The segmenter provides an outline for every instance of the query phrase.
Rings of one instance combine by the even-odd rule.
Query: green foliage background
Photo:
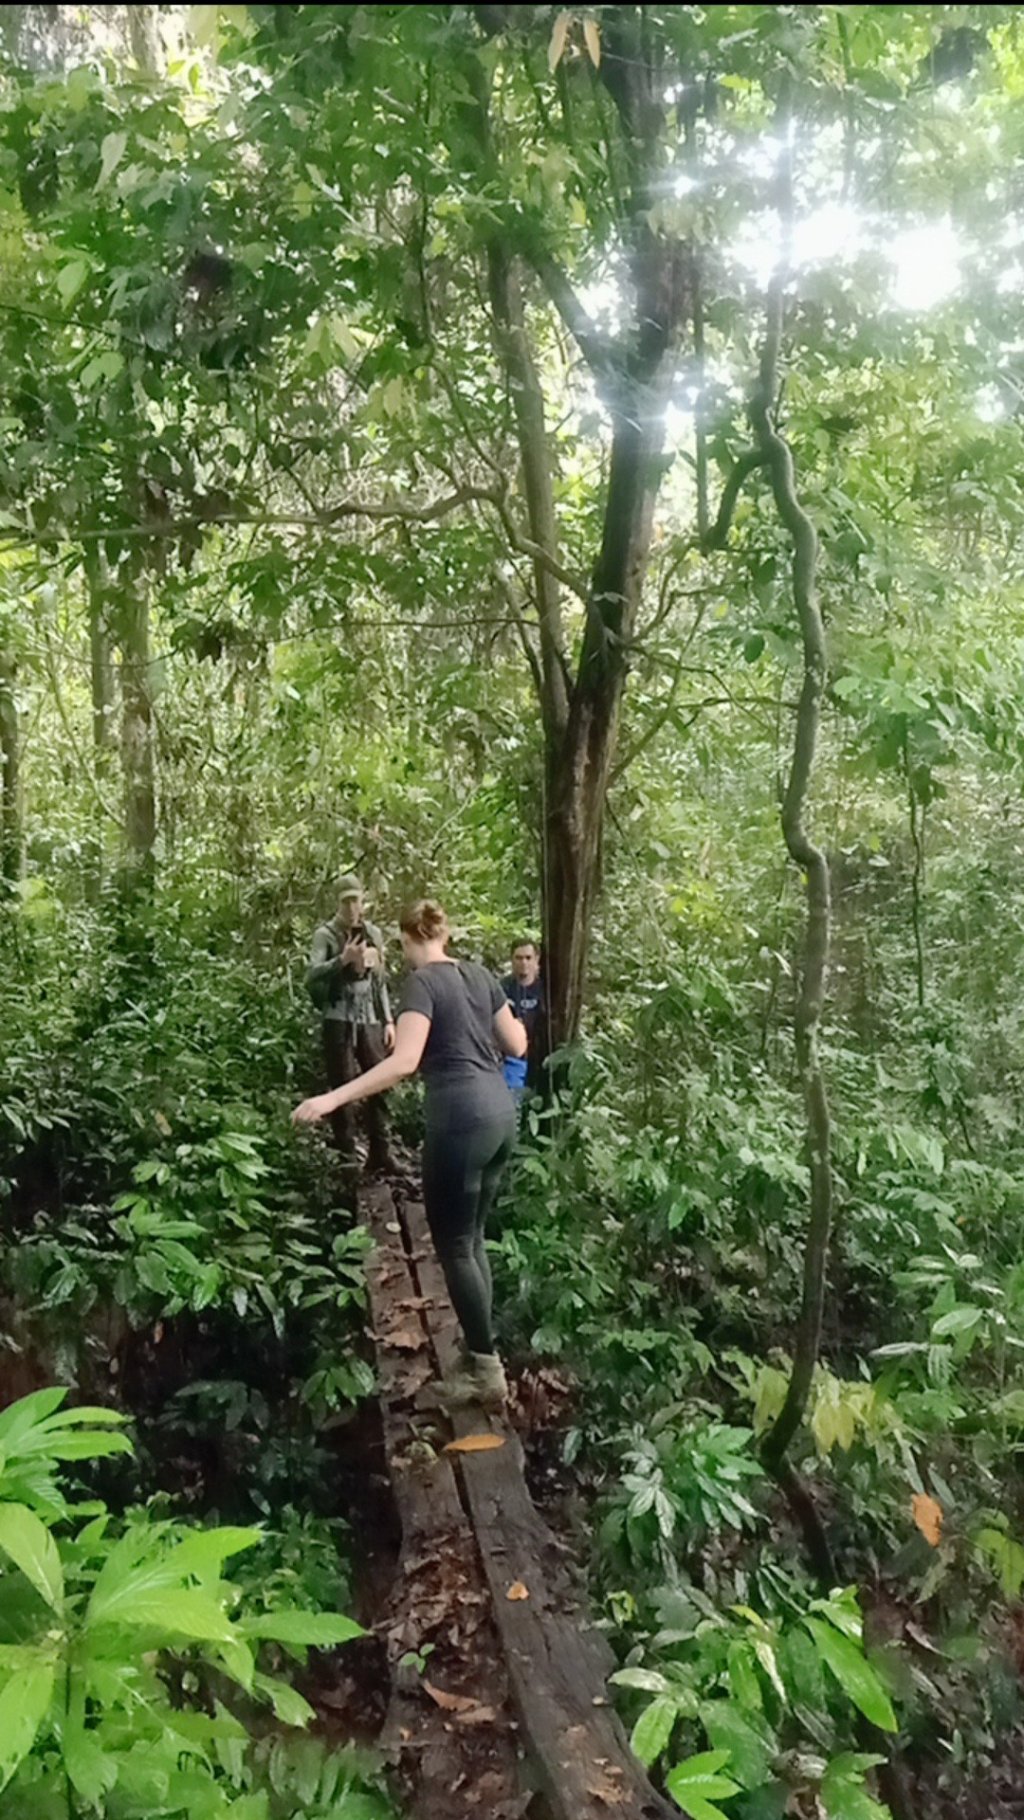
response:
[[[536,1114],[501,1217],[496,1252],[504,1341],[516,1365],[548,1382],[557,1417],[535,1446],[537,1472],[578,1540],[597,1610],[614,1637],[635,1745],[688,1813],[761,1820],[812,1799],[834,1820],[871,1820],[893,1796],[875,1774],[893,1728],[927,1814],[971,1813],[968,1790],[1012,1788],[1021,1719],[1017,1628],[1024,1559],[1018,1471],[1023,1423],[1021,696],[1020,10],[1009,6],[644,8],[672,90],[656,228],[694,249],[703,277],[705,342],[681,348],[661,497],[609,801],[586,1019],[561,1133]],[[519,8],[516,28],[485,39],[470,7],[193,8],[166,22],[158,68],[98,20],[70,48],[12,20],[0,93],[0,704],[14,723],[20,778],[4,792],[5,895],[0,920],[0,1173],[4,1189],[4,1325],[13,1361],[137,1404],[156,1483],[162,1433],[203,1435],[229,1412],[238,1447],[214,1499],[239,1520],[324,1498],[323,1428],[372,1390],[356,1235],[338,1215],[328,1159],[287,1129],[288,1108],[316,1079],[315,1026],[302,986],[306,944],[341,869],[365,873],[376,918],[392,929],[404,895],[435,890],[450,907],[464,951],[498,963],[513,936],[538,930],[544,803],[531,575],[509,395],[491,335],[481,248],[496,221],[516,249],[554,252],[601,326],[622,308],[624,186],[584,29],[616,9]],[[830,669],[812,818],[831,858],[836,926],[825,1045],[839,1190],[824,1348],[798,1458],[857,1597],[810,1583],[785,1506],[757,1466],[757,1444],[783,1395],[802,1268],[807,1182],[791,1032],[804,903],[777,829],[800,666],[784,539],[762,480],[747,482],[724,551],[702,550],[698,531],[746,441],[745,404],[762,333],[765,248],[774,257],[772,135],[784,76],[795,99],[797,206],[781,413],[821,544]],[[539,284],[525,278],[526,324],[545,389],[563,565],[585,578],[601,531],[609,432],[607,408]],[[118,748],[131,663],[144,678],[157,825],[140,874],[125,804],[140,773]],[[951,236],[957,257],[921,308],[900,305],[892,261],[927,227]],[[466,125],[466,58],[496,78],[499,175],[481,180]],[[200,1369],[139,1378],[138,1335],[169,1333]],[[96,723],[96,628],[109,648],[113,687]],[[942,1534],[928,1541],[912,1499],[939,1505]],[[577,649],[584,609],[566,588],[567,640]]]

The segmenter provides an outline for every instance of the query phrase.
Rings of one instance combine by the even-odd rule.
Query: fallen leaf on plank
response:
[[[521,1602],[529,1599],[530,1595],[529,1590],[523,1582],[517,1580],[508,1590],[506,1594],[506,1599],[511,1602]]]
[[[437,1687],[424,1678],[422,1683],[424,1690],[437,1706],[443,1710],[459,1714],[464,1714],[475,1709],[479,1703],[473,1697],[452,1693]]]
[[[473,1725],[494,1723],[496,1716],[495,1710],[491,1706],[477,1705],[466,1711],[458,1713],[457,1723],[461,1725]]]
[[[409,1329],[401,1329],[385,1336],[385,1344],[397,1349],[407,1351],[418,1351],[423,1343],[423,1336]]]
[[[504,1438],[490,1433],[474,1434],[458,1438],[446,1444],[443,1452],[448,1453],[471,1453],[495,1450],[504,1446]]]

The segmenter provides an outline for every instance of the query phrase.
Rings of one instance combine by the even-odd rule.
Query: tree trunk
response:
[[[86,596],[90,650],[90,674],[93,744],[92,755],[96,789],[94,828],[86,871],[86,890],[90,901],[97,902],[102,892],[109,811],[107,805],[112,758],[115,705],[115,679],[110,628],[112,605],[109,568],[99,547],[87,546],[85,556]]]
[[[0,876],[8,887],[15,885],[22,875],[23,841],[20,788],[20,728],[15,692],[16,666],[12,657],[0,653]]]
[[[162,52],[159,35],[158,16],[159,6],[151,5],[130,5],[126,7],[129,46],[136,63],[143,74],[153,77],[159,73],[162,62]]]
[[[547,739],[547,846],[545,876],[545,974],[549,1011],[548,1048],[558,1050],[577,1036],[583,1007],[592,918],[598,885],[604,816],[617,739],[620,706],[628,672],[628,641],[633,629],[649,557],[664,432],[664,410],[655,388],[637,387],[633,393],[632,408],[620,414],[613,439],[601,550],[594,571],[583,646],[565,733]]]
[[[109,596],[109,579],[104,561],[100,560],[87,564],[89,634],[90,638],[90,672],[94,759],[98,778],[102,779],[108,769],[112,744],[112,724],[114,709],[114,671],[109,626],[110,603]]]
[[[924,806],[919,802],[905,737],[904,744],[904,763],[908,794],[909,824],[914,857],[911,881],[911,918],[915,952],[917,1000],[918,1007],[923,1008],[926,1001],[926,969],[923,924],[923,908],[922,901],[925,871]]]
[[[156,825],[152,711],[150,688],[149,617],[148,578],[144,570],[125,580],[118,606],[118,626],[120,654],[121,746],[124,787],[124,855],[126,882],[131,883],[151,874]]]
[[[612,342],[596,328],[536,228],[512,215],[486,242],[490,299],[497,349],[506,373],[515,421],[533,558],[540,647],[530,660],[539,693],[544,746],[542,921],[548,1018],[542,1041],[547,1054],[562,1049],[579,1035],[593,909],[599,882],[603,824],[632,638],[650,551],[655,503],[661,476],[666,404],[679,326],[692,304],[692,260],[688,249],[649,226],[661,179],[660,133],[664,123],[663,79],[647,40],[642,7],[605,8],[600,76],[614,102],[630,177],[630,197],[621,228],[630,253],[634,306],[630,326]],[[588,594],[586,623],[576,675],[569,675],[561,617],[562,565],[543,392],[526,332],[517,259],[530,263],[589,366],[614,424],[601,545]],[[475,54],[466,59],[470,129],[484,182],[501,188],[500,159],[492,130],[490,78]],[[475,7],[474,15],[486,37],[506,29],[512,9]]]

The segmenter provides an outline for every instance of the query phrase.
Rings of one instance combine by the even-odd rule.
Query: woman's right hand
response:
[[[332,1095],[319,1095],[307,1099],[294,1110],[292,1116],[292,1123],[297,1125],[314,1123],[329,1115],[333,1108]]]

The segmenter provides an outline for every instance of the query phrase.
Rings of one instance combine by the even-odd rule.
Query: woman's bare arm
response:
[[[355,1103],[385,1091],[416,1072],[420,1064],[432,1021],[420,1012],[406,1011],[398,1019],[393,1050],[386,1059],[355,1079],[328,1093],[307,1099],[292,1114],[294,1123],[312,1123],[347,1105]]]

